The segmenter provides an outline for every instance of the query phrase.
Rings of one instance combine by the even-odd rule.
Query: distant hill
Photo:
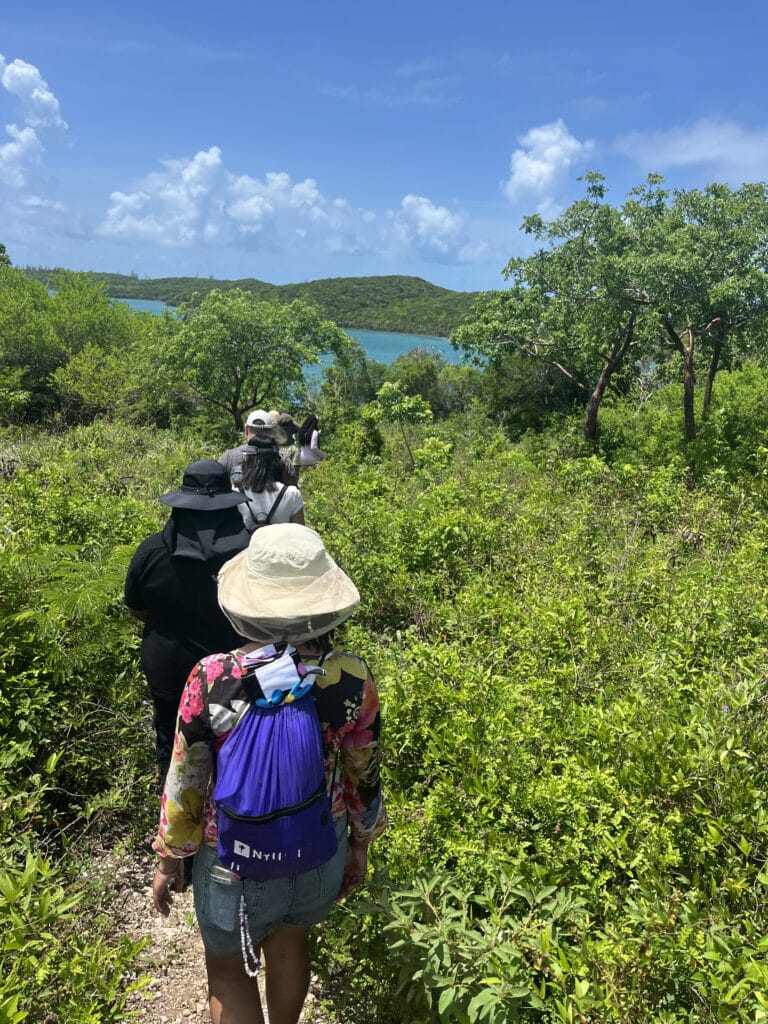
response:
[[[103,282],[109,295],[115,297],[159,300],[174,306],[190,300],[195,293],[204,294],[214,289],[240,288],[265,299],[277,299],[288,302],[297,298],[318,308],[324,316],[345,327],[447,336],[458,326],[469,312],[478,293],[453,291],[432,284],[420,278],[405,276],[383,276],[323,279],[296,284],[274,285],[251,278],[238,280],[217,280],[210,278],[174,278],[142,279],[134,276],[93,272],[92,276]],[[23,268],[27,275],[46,284],[56,272],[53,268]]]

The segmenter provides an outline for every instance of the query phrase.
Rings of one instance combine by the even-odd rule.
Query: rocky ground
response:
[[[163,918],[152,907],[151,883],[155,858],[147,854],[132,853],[121,856],[115,869],[114,876],[120,896],[116,899],[115,912],[125,933],[134,938],[149,937],[150,943],[141,954],[139,970],[152,978],[149,987],[131,996],[130,1008],[137,1012],[137,1019],[152,1024],[210,1024],[202,943],[195,922],[191,886],[180,894],[175,894],[173,908],[169,918]]]

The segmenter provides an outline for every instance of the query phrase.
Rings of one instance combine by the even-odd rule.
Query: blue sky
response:
[[[325,277],[403,273],[456,289],[497,288],[507,259],[527,252],[531,242],[518,231],[524,214],[554,216],[581,193],[580,174],[600,169],[616,202],[651,171],[661,172],[672,187],[698,187],[716,179],[737,185],[768,178],[767,7],[737,0],[726,7],[671,0],[641,4],[470,2],[288,3],[137,0],[131,4],[42,2],[5,3],[0,14],[0,234],[14,263],[166,276],[256,277],[276,284]]]

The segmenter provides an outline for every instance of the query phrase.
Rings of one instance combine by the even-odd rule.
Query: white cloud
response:
[[[10,141],[0,144],[0,182],[15,189],[22,189],[28,186],[41,164],[45,148],[41,137],[53,130],[66,130],[67,126],[60,116],[58,101],[36,67],[24,61],[17,59],[10,63],[0,54],[0,85],[19,100],[18,119],[4,127]]]
[[[678,167],[700,167],[717,176],[733,181],[761,181],[766,179],[768,164],[768,129],[751,129],[738,122],[725,120],[702,119],[690,125],[677,127],[663,132],[648,133],[633,132],[620,137],[615,144],[617,151],[637,162],[645,172],[660,171]]]
[[[98,232],[105,237],[151,241],[167,247],[190,247],[201,242],[223,245],[243,244],[249,247],[272,247],[290,244],[300,237],[308,245],[352,253],[371,246],[356,228],[365,223],[365,211],[354,211],[344,200],[329,199],[322,194],[315,180],[310,178],[294,182],[286,172],[269,172],[263,178],[232,174],[224,166],[219,148],[215,146],[191,158],[163,161],[163,170],[149,175],[140,182],[133,191],[112,193],[110,206]]]
[[[395,250],[397,256],[404,259],[413,254],[426,261],[444,263],[468,264],[481,262],[488,256],[489,248],[486,241],[470,238],[470,230],[467,220],[463,214],[436,204],[426,197],[410,194],[404,197],[398,210],[387,215],[389,222],[383,236],[383,245],[387,251]]]
[[[464,220],[461,215],[453,213],[446,207],[435,205],[429,198],[409,194],[403,198],[396,222],[399,237],[406,242],[414,242],[419,249],[433,249],[443,254],[455,249],[461,240],[464,229]]]
[[[521,146],[512,153],[510,176],[501,186],[508,199],[513,202],[529,197],[537,201],[539,210],[551,209],[555,204],[570,168],[592,151],[592,143],[580,141],[570,133],[561,118],[551,123],[535,127],[517,139]]]
[[[113,192],[98,234],[106,238],[146,242],[170,248],[190,248],[203,244],[290,253],[300,246],[302,252],[345,254],[377,253],[385,257],[412,255],[441,262],[478,262],[486,252],[484,243],[469,238],[464,216],[423,196],[405,195],[398,209],[383,214],[353,206],[342,197],[326,197],[313,177],[295,181],[286,172],[270,172],[261,177],[233,174],[225,167],[219,147],[213,147],[190,158],[163,161],[162,169],[143,178],[133,189]]]
[[[457,253],[458,262],[465,264],[478,264],[487,261],[492,255],[492,245],[486,240],[481,240],[467,243],[461,246]]]
[[[67,209],[64,204],[35,195],[27,195],[21,201],[21,205],[29,210],[41,209],[58,213],[66,213]]]
[[[150,241],[165,246],[188,246],[218,237],[219,229],[217,223],[222,213],[222,185],[226,178],[219,148],[212,147],[187,160],[170,160],[163,162],[164,171],[150,174],[134,192],[114,191],[111,196],[111,205],[99,230],[100,234],[116,238]]]
[[[237,222],[247,226],[250,221],[262,224],[272,217],[277,210],[307,211],[310,215],[325,203],[314,179],[308,178],[303,181],[293,184],[289,175],[283,172],[268,172],[262,180],[246,175],[236,177],[230,176],[228,191],[234,198],[227,208],[229,215]]]
[[[26,183],[30,170],[39,163],[43,148],[33,128],[27,127],[20,129],[14,124],[4,126],[11,141],[0,146],[0,182],[16,188],[22,188]]]
[[[8,65],[0,54],[0,82],[7,91],[18,97],[21,109],[21,117],[25,124],[32,127],[41,127],[67,129],[67,123],[60,117],[59,102],[42,77],[38,68],[20,59],[16,59]]]

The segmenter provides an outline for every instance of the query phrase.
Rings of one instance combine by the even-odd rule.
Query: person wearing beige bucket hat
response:
[[[293,643],[303,642],[327,633],[337,627],[355,611],[360,601],[358,590],[327,552],[319,535],[308,528],[287,531],[278,524],[268,530],[257,531],[246,549],[225,563],[218,575],[218,597],[220,608],[238,633],[257,641],[272,642],[287,640]]]
[[[154,906],[165,916],[170,912],[170,885],[178,886],[180,859],[195,854],[193,881],[196,914],[204,943],[212,1024],[256,1022],[264,1019],[256,979],[242,961],[241,940],[264,955],[268,1019],[275,1024],[297,1024],[310,978],[308,929],[326,919],[335,903],[365,881],[368,845],[387,827],[381,790],[379,749],[380,721],[378,691],[365,660],[333,646],[331,632],[356,611],[361,598],[353,582],[331,557],[318,534],[301,524],[285,523],[255,531],[246,549],[225,562],[218,575],[218,605],[237,633],[249,640],[233,651],[203,659],[191,672],[180,704],[172,765],[166,780],[158,834],[153,845],[160,858],[153,884]],[[250,664],[266,644],[293,644],[304,666],[323,668],[323,679],[310,691],[319,717],[327,789],[339,846],[332,858],[315,869],[284,878],[255,881],[234,875],[218,857],[218,822],[212,794],[220,748],[248,708],[247,678]]]

